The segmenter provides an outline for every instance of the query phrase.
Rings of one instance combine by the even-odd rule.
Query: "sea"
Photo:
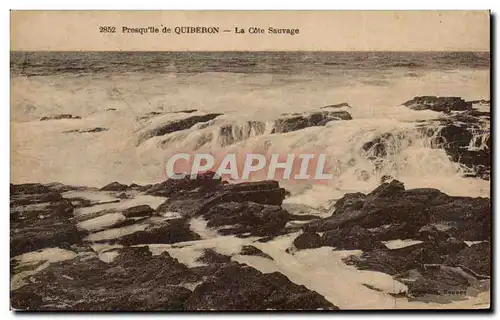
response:
[[[292,201],[320,207],[348,192],[367,192],[378,185],[382,176],[388,175],[404,182],[407,187],[434,187],[452,195],[490,196],[489,181],[464,177],[466,169],[450,160],[444,150],[433,148],[430,140],[417,129],[419,123],[440,117],[441,113],[427,110],[413,111],[401,105],[416,96],[457,96],[467,100],[490,100],[490,54],[479,52],[11,52],[11,99],[12,182],[58,182],[75,185],[101,186],[113,181],[125,183],[155,183],[165,178],[165,158],[175,152],[199,152],[206,150],[225,152],[240,152],[262,150],[285,154],[315,149],[328,155],[338,174],[327,184],[303,183],[299,184],[283,183],[292,193]],[[286,114],[302,114],[320,110],[326,105],[348,103],[344,110],[352,115],[353,120],[329,122],[326,126],[309,128],[283,134],[271,134],[275,120]],[[224,114],[205,124],[143,141],[144,133],[174,120],[205,113],[220,113]],[[394,133],[398,138],[380,167],[375,168],[364,152],[362,145],[385,133]],[[82,118],[43,121],[39,118],[68,114]],[[192,115],[178,111],[197,109]]]
[[[403,181],[406,188],[436,188],[450,195],[490,197],[490,181],[469,176],[467,168],[451,160],[444,150],[436,147],[429,136],[422,133],[418,126],[448,115],[430,110],[414,111],[401,104],[417,96],[456,96],[468,100],[490,100],[490,54],[477,52],[138,52],[12,52],[10,65],[11,99],[11,183],[55,182],[99,188],[111,182],[147,184],[165,180],[165,160],[174,153],[241,153],[256,151],[284,154],[314,151],[327,155],[337,174],[326,183],[279,181],[291,194],[284,200],[283,207],[292,212],[329,217],[331,205],[349,192],[370,192],[387,176]],[[266,243],[251,242],[275,260],[246,256],[232,257],[263,272],[281,272],[294,282],[316,291],[342,309],[441,308],[464,308],[487,307],[490,301],[487,293],[446,304],[398,299],[389,294],[405,291],[404,285],[379,272],[357,269],[342,262],[342,258],[362,252],[358,250],[340,251],[326,247],[287,253],[297,233],[282,236]],[[199,219],[192,219],[190,227],[203,238],[185,247],[167,247],[170,254],[189,266],[199,250],[214,247],[221,253],[238,254],[242,244],[250,244],[249,239],[219,235]],[[334,111],[347,111],[353,120],[331,121],[325,125],[284,133],[272,133],[278,118],[321,111],[324,106],[343,104]],[[209,121],[197,123],[188,128],[163,134],[161,128],[176,121],[205,114],[221,114]],[[391,134],[385,156],[375,160],[362,146],[386,134]],[[474,106],[484,112],[490,112],[489,103],[480,103]],[[65,119],[40,121],[45,117],[53,117],[68,113]],[[165,244],[150,245],[150,250],[164,250]],[[395,245],[409,245],[406,239],[399,239]],[[489,129],[489,123],[484,123],[482,134]],[[381,290],[372,290],[366,283]]]

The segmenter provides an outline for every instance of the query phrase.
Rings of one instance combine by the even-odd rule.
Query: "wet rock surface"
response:
[[[489,230],[491,223],[491,204],[488,198],[453,197],[445,194],[436,189],[426,188],[405,190],[404,186],[399,180],[392,180],[391,182],[382,184],[367,195],[360,193],[348,194],[336,203],[331,217],[314,221],[303,228],[310,231],[326,231],[341,228],[351,228],[356,226],[368,229],[374,229],[372,233],[380,239],[389,240],[385,233],[393,233],[395,237],[405,235],[409,238],[419,237],[419,229],[429,224],[434,224],[444,226],[449,235],[461,240],[474,241],[487,240],[490,236]]]
[[[128,186],[115,181],[101,188],[100,191],[124,191],[128,189]]]
[[[275,127],[271,133],[284,133],[303,129],[309,127],[321,126],[325,126],[328,122],[332,121],[345,120],[351,120],[352,116],[346,111],[320,111],[309,114],[299,115],[291,116],[293,117],[282,118],[275,121]]]
[[[244,245],[246,246],[243,246],[241,251],[240,254],[243,255],[258,256],[272,260],[274,260],[272,257],[267,254],[263,252],[259,249],[253,246],[249,245]]]
[[[220,233],[242,237],[264,236],[270,239],[286,231],[285,226],[290,214],[280,206],[284,191],[275,180],[229,185],[213,177],[213,173],[208,173],[193,181],[168,181],[154,186],[125,185],[115,182],[100,189],[79,188],[75,196],[71,187],[36,184],[11,185],[11,264],[12,280],[11,305],[15,310],[121,311],[198,310],[332,310],[339,309],[319,294],[301,285],[296,285],[280,272],[265,274],[252,267],[232,261],[232,257],[210,248],[204,249],[196,260],[203,266],[189,266],[172,257],[166,250],[153,255],[148,245],[184,245],[201,240],[201,236],[191,229],[190,220],[201,218]],[[183,201],[198,202],[197,210],[174,212],[166,210],[170,200],[180,205]],[[273,261],[272,257],[253,246],[247,245],[241,248],[240,256],[253,255]],[[137,204],[140,197],[156,197],[161,193],[165,203],[156,208],[146,204]],[[67,199],[61,191],[70,192]],[[130,206],[124,206],[125,201],[132,201]]]
[[[425,96],[420,96],[412,99],[402,104],[413,110],[429,110],[441,112],[461,111],[472,110],[472,102],[467,102],[459,97],[447,97]]]
[[[54,120],[69,119],[81,119],[81,117],[79,116],[74,116],[70,114],[59,114],[61,115],[49,116],[45,116],[41,118],[40,117],[40,121]]]
[[[76,224],[73,214],[74,207],[69,200],[63,198],[59,192],[55,192],[45,186],[38,184],[25,184],[23,185],[11,185],[10,214],[10,253],[12,256],[48,247],[58,246],[61,247],[68,247],[73,244],[81,242],[81,238],[84,234],[76,228]]]
[[[483,110],[490,105],[489,101],[466,101],[457,97],[429,97],[417,97],[404,103],[403,105],[416,111],[429,110],[439,112],[434,119],[423,120],[416,124],[417,131],[421,137],[417,137],[413,129],[382,133],[361,145],[366,158],[372,161],[375,171],[379,170],[382,166],[390,164],[390,159],[397,155],[403,150],[421,142],[421,138],[426,139],[425,148],[441,149],[445,151],[451,161],[459,164],[465,177],[471,177],[489,180],[491,172],[491,143],[490,112]]]
[[[277,272],[263,274],[251,267],[235,263],[226,264],[205,282],[196,288],[186,302],[186,310],[270,310],[334,310],[339,309],[317,293],[309,290],[305,287],[294,284],[285,276]]]
[[[466,176],[482,178],[488,180],[490,176],[491,166],[490,112],[482,111],[476,108],[476,104],[490,105],[490,101],[472,101],[466,102],[462,99],[454,97],[418,97],[404,104],[415,110],[419,110],[427,109],[444,112],[446,114],[435,120],[430,120],[425,122],[420,125],[423,134],[431,138],[431,143],[433,148],[437,148],[444,149],[453,162],[459,163],[467,168]],[[413,106],[419,106],[417,109]]]
[[[307,233],[322,232],[321,246],[331,246],[337,249],[353,250],[358,249],[364,252],[360,255],[352,255],[343,259],[346,264],[355,266],[359,269],[377,271],[391,275],[397,280],[409,286],[405,296],[412,298],[442,294],[449,291],[478,292],[486,290],[490,273],[491,205],[490,200],[485,198],[451,197],[435,189],[413,189],[405,190],[404,186],[398,179],[387,183],[383,183],[369,194],[355,193],[347,194],[335,203],[331,217],[314,221],[302,227]],[[383,242],[398,239],[417,239],[421,242],[399,248],[389,249]],[[479,244],[467,245],[465,241],[483,241]]]
[[[223,114],[217,113],[209,113],[207,114],[199,115],[195,115],[180,119],[170,121],[164,124],[145,131],[142,133],[138,139],[138,143],[142,142],[153,137],[162,136],[174,132],[188,129],[192,127],[196,124],[206,122],[215,119]]]
[[[99,190],[53,184],[35,184],[11,185],[11,271],[13,275],[11,302],[14,309],[33,310],[266,310],[336,310],[336,306],[314,291],[294,283],[281,273],[263,273],[252,267],[234,261],[234,257],[257,256],[273,264],[274,258],[253,245],[243,245],[240,250],[227,255],[209,247],[202,249],[195,260],[199,265],[184,264],[170,255],[169,250],[206,241],[192,227],[193,220],[202,221],[220,236],[236,237],[265,243],[303,228],[285,254],[295,255],[295,250],[312,250],[329,246],[332,250],[361,250],[360,254],[344,257],[343,262],[362,270],[378,271],[390,275],[408,288],[398,296],[411,300],[450,302],[450,291],[470,296],[488,290],[491,266],[490,251],[491,202],[486,198],[452,197],[432,188],[406,189],[403,183],[395,179],[383,183],[369,193],[348,193],[333,204],[330,217],[323,218],[310,214],[291,214],[281,207],[285,192],[276,181],[269,181],[229,184],[214,176],[214,172],[205,172],[194,179],[174,180],[148,186],[126,185],[114,182]],[[392,248],[386,244],[397,239],[412,239],[420,241],[407,246]],[[293,220],[306,222],[302,227],[286,227]],[[153,255],[149,246],[169,246]],[[139,204],[141,197],[158,204]],[[467,245],[466,241],[481,241]]]
[[[321,247],[323,244],[322,238],[319,234],[312,232],[305,232],[297,237],[294,241],[294,244],[297,249],[308,249]]]
[[[229,184],[223,183],[219,178],[213,179],[214,173],[208,172],[197,176],[200,178],[192,180],[188,178],[177,180],[168,180],[161,184],[153,186],[147,191],[148,194],[165,196],[170,197],[155,211],[160,215],[166,212],[178,212],[185,217],[201,217],[208,222],[208,227],[215,228],[222,234],[266,236],[279,234],[284,228],[286,223],[290,220],[290,214],[280,207],[285,196],[285,189],[281,188],[277,181],[264,181]]]
[[[65,131],[62,132],[64,133],[97,133],[106,131],[110,130],[108,128],[98,127],[94,127],[96,128],[81,129],[77,129]]]
[[[317,293],[306,288],[292,283],[283,275],[277,272],[265,274],[247,265],[231,262],[230,257],[219,254],[212,250],[205,251],[201,259],[212,267],[203,267],[189,268],[165,252],[153,256],[147,246],[117,248],[117,257],[109,264],[98,259],[90,252],[86,256],[81,253],[75,259],[54,263],[30,278],[29,283],[11,293],[11,304],[14,309],[55,311],[56,310],[91,311],[140,311],[225,310],[298,310],[334,310],[339,309]]]

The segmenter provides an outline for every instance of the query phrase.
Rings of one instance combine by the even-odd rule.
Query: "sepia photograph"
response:
[[[492,182],[490,11],[366,11],[226,12],[12,11],[10,62],[10,303],[12,311],[216,311],[473,310],[488,310],[491,306]],[[57,22],[62,32],[48,33]]]

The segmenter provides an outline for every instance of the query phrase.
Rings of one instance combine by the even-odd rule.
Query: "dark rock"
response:
[[[339,310],[339,308],[331,303],[322,296],[316,292],[308,289],[302,285],[297,285],[289,281],[287,277],[282,274],[277,272],[266,274],[264,276],[271,284],[277,288],[271,295],[267,297],[266,302],[268,309],[277,310]]]
[[[107,131],[110,129],[99,127],[94,127],[96,128],[82,129],[77,129],[65,131],[62,132],[64,133],[93,133]]]
[[[457,239],[453,237],[451,237],[443,241],[439,242],[438,244],[438,248],[439,252],[443,255],[452,255],[457,253],[469,247],[468,246],[465,242],[464,242]]]
[[[427,224],[418,230],[418,236],[415,238],[426,241],[428,240],[441,242],[446,240],[451,237],[451,236],[449,231],[453,228],[447,224]]]
[[[472,141],[474,131],[474,136],[480,134],[482,129],[478,128],[473,124],[460,122],[459,124],[445,124],[439,132],[437,137],[434,141],[435,147],[444,149],[452,161],[465,165],[467,167],[475,170],[477,176],[483,173],[489,173],[491,166],[491,158],[490,153],[491,147],[488,142],[488,138],[486,142],[486,148],[478,148],[482,146],[476,146],[478,149],[471,150],[469,147]],[[477,142],[481,142],[479,139]]]
[[[278,235],[284,229],[285,225],[289,220],[289,213],[278,206],[263,205],[251,202],[225,202],[213,206],[207,211],[201,214],[208,222],[207,226],[211,228],[219,228],[218,231],[222,234],[228,234],[260,236]]]
[[[375,195],[370,196],[366,200],[361,208],[353,207],[347,207],[342,211],[336,210],[331,217],[314,221],[305,226],[303,230],[308,230],[320,232],[333,229],[351,227],[357,225],[367,229],[374,228],[389,224],[399,224],[404,223],[408,224],[407,228],[411,228],[410,223],[415,230],[417,230],[429,222],[428,209],[424,203],[420,203],[406,199],[402,197],[398,199],[392,189],[389,188],[382,198]],[[393,198],[386,196],[393,193]],[[360,206],[357,202],[355,206]]]
[[[187,118],[172,121],[165,124],[161,126],[145,132],[139,137],[139,144],[148,139],[157,136],[163,136],[170,133],[174,132],[188,129],[194,126],[195,124],[212,120],[222,115],[223,114],[217,113],[210,113],[210,114],[191,116]]]
[[[147,189],[146,193],[151,195],[158,196],[181,198],[185,197],[190,199],[194,196],[201,196],[209,192],[214,192],[217,187],[221,186],[221,178],[215,176],[215,172],[208,171],[203,173],[198,173],[196,179],[192,179],[188,176],[182,179],[169,179],[161,183],[154,185]]]
[[[412,99],[402,104],[410,109],[417,110],[431,110],[441,112],[459,111],[472,110],[472,103],[464,100],[458,97],[447,97],[425,96],[420,96]]]
[[[447,224],[451,227],[447,232],[452,236],[458,239],[469,241],[476,241],[487,240],[491,238],[491,216],[492,212],[490,199],[486,198],[450,197],[449,201],[442,204],[429,207],[429,215],[431,223]]]
[[[10,184],[10,191],[11,195],[26,194],[43,194],[51,192],[51,189],[46,186],[42,184],[36,183],[29,183],[25,184],[20,184],[16,185],[14,184]]]
[[[463,266],[475,272],[480,275],[490,276],[491,272],[491,244],[488,242],[483,242],[478,244],[474,244],[460,251],[456,256],[452,256],[447,259],[446,263],[450,265],[457,266]]]
[[[130,187],[134,189],[136,188],[139,190],[137,191],[144,192],[148,190],[152,187],[154,186],[152,184],[148,184],[143,186],[140,186],[136,187],[138,186]]]
[[[436,148],[444,149],[452,161],[459,163],[468,169],[463,176],[470,177],[476,177],[488,180],[491,172],[491,153],[490,128],[490,113],[480,111],[473,109],[466,109],[468,110],[455,112],[451,114],[447,114],[437,119],[433,120],[423,121],[419,129],[422,133],[431,139],[433,149]]]
[[[35,189],[29,189],[28,193],[17,193],[11,196],[10,221],[10,252],[12,256],[49,247],[68,247],[72,244],[80,242],[84,234],[77,230],[73,215],[74,208],[70,201],[62,198],[60,194],[51,192],[44,194],[40,194],[30,193]],[[36,203],[36,206],[25,206]],[[52,194],[57,194],[57,197],[53,197]]]
[[[412,223],[400,222],[402,223],[394,223],[380,226],[380,227],[368,229],[370,232],[373,238],[379,241],[387,241],[397,239],[404,239],[413,238],[420,239],[419,236],[420,236],[419,231],[415,229],[415,225]]]
[[[367,195],[359,193],[347,194],[335,203],[333,212],[331,217],[315,220],[304,226],[303,230],[314,232],[321,232],[336,229],[343,229],[358,226],[369,230],[375,239],[384,240],[418,238],[424,240],[434,238],[441,241],[451,236],[461,241],[486,240],[490,238],[491,216],[491,204],[488,198],[451,197],[435,189],[427,188],[404,190],[403,184],[395,179],[389,183],[384,183]]]
[[[383,175],[381,178],[380,183],[383,184],[383,183],[392,182],[390,181],[395,179],[392,176],[388,175]]]
[[[275,127],[271,133],[284,133],[298,130],[303,129],[308,127],[319,126],[325,126],[328,122],[338,120],[351,120],[352,118],[350,114],[346,111],[322,111],[304,115],[296,116],[287,118],[277,119],[275,122]]]
[[[93,204],[93,202],[91,200],[79,197],[72,197],[66,199],[70,200],[74,208],[79,208],[92,206]]]
[[[376,159],[384,158],[392,152],[398,152],[400,141],[405,141],[410,144],[411,142],[411,137],[407,136],[406,132],[399,132],[395,133],[387,132],[376,138],[363,144],[362,148],[367,155],[375,158]]]
[[[138,231],[134,233],[122,236],[121,238],[114,240],[123,245],[149,244],[150,243],[163,243],[167,244],[180,242],[191,241],[200,239],[199,235],[190,230],[188,223],[182,219],[175,219],[147,227],[145,231]]]
[[[322,246],[322,240],[320,235],[316,233],[312,233],[306,232],[296,237],[293,243],[298,250],[305,249],[318,248]]]
[[[204,249],[202,254],[197,260],[205,263],[212,264],[228,263],[231,261],[231,257],[229,256],[224,255],[217,252],[213,249]]]
[[[375,287],[369,284],[363,283],[362,284],[362,285],[372,290],[379,292],[383,292],[383,290]]]
[[[115,196],[118,198],[121,199],[128,199],[130,197],[127,193],[123,192]]]
[[[285,189],[279,187],[279,182],[270,180],[269,181],[247,182],[236,184],[227,184],[222,187],[223,192],[220,196],[225,201],[236,201],[240,202],[245,201],[250,201],[262,204],[275,205],[281,205],[283,200],[285,197]]]
[[[222,147],[230,145],[252,136],[253,135],[260,135],[264,133],[266,129],[266,122],[262,121],[247,121],[243,123],[233,124],[231,123],[220,126],[219,130],[218,141],[218,145],[222,146]],[[196,146],[201,148],[202,143]],[[209,139],[210,141],[206,141],[207,143],[211,141],[213,139]]]
[[[386,198],[397,197],[401,195],[405,190],[404,185],[403,183],[397,180],[393,180],[388,183],[384,183],[375,189],[370,193],[369,192],[368,197],[375,197],[382,198],[380,197]]]
[[[342,212],[348,208],[359,209],[363,207],[366,196],[365,194],[359,192],[357,193],[347,193],[340,199],[336,201],[333,207],[334,209],[333,214],[337,213]]]
[[[185,109],[187,110],[183,110],[172,112],[175,113],[193,113],[199,111],[196,109]]]
[[[38,204],[52,202],[57,202],[63,200],[62,195],[58,192],[53,192],[51,191],[47,193],[31,194],[32,193],[17,195],[11,195],[10,200],[10,206],[21,206],[25,205]]]
[[[270,309],[281,310],[312,310],[323,309],[334,310],[339,309],[323,297],[315,292],[309,290],[303,286],[299,286],[292,283],[283,275],[276,272],[268,274],[263,274],[255,269],[242,264],[231,263],[218,271],[208,280],[196,288],[185,304],[187,310],[266,310]]]
[[[278,181],[268,181],[252,182],[236,184],[226,184],[222,183],[217,179],[195,179],[184,182],[173,183],[165,182],[162,187],[153,187],[147,192],[156,195],[162,195],[169,196],[169,199],[159,206],[156,211],[160,216],[162,212],[172,211],[182,213],[188,216],[196,216],[201,214],[205,214],[212,208],[220,204],[232,202],[244,203],[245,202],[254,202],[259,204],[275,206],[280,205],[284,198],[285,189],[279,187]]]
[[[241,250],[240,255],[245,255],[258,256],[272,260],[274,260],[272,257],[253,246],[249,245],[244,245]]]
[[[126,191],[128,188],[128,186],[120,183],[118,182],[113,182],[101,188],[100,191]]]
[[[126,247],[121,249],[118,256],[112,263],[107,264],[96,258],[84,259],[76,259],[54,263],[32,277],[34,281],[12,292],[11,303],[14,308],[26,310],[101,311],[141,311],[184,310],[184,303],[192,293],[181,285],[184,283],[197,282],[197,278],[187,267],[171,257],[165,252],[160,255],[153,256],[146,247]]]
[[[360,257],[355,256],[351,256],[344,259],[344,262],[349,265],[354,265],[361,270],[372,270],[394,275],[416,268],[423,268],[423,264],[438,264],[443,262],[444,258],[439,252],[437,245],[433,243],[421,243],[393,250],[385,249],[376,250],[364,252]]]
[[[352,250],[357,249],[368,251],[384,248],[386,247],[383,244],[375,239],[370,231],[358,226],[354,226],[350,228],[336,229],[330,230],[325,232],[321,238],[321,243],[326,246],[336,247],[338,249]]]
[[[466,103],[477,104],[490,104],[490,100],[480,99],[481,100],[475,100],[469,101]]]
[[[411,297],[417,298],[429,295],[446,296],[449,291],[459,291],[463,292],[463,296],[467,290],[477,279],[465,272],[460,268],[439,265],[435,267],[416,270],[410,270],[402,274],[396,276],[395,278],[408,286],[408,291],[407,295]]]
[[[336,109],[345,107],[350,108],[352,108],[348,103],[345,102],[341,103],[332,105],[328,105],[321,108],[322,109]]]
[[[17,291],[11,292],[10,300],[11,302],[11,306],[14,310],[18,310],[31,311],[39,309],[43,305],[43,301],[41,296],[32,292],[26,291]]]
[[[307,221],[319,219],[321,218],[320,216],[309,214],[290,214],[290,220],[295,221]]]
[[[145,217],[150,216],[153,214],[154,210],[148,205],[139,205],[137,206],[131,207],[124,210],[122,213],[126,218],[141,217]]]
[[[41,118],[40,121],[52,120],[69,119],[81,119],[81,117],[79,116],[74,116],[70,114],[59,114],[61,115],[51,116],[46,116]]]

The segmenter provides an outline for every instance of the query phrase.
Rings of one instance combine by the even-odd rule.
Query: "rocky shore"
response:
[[[216,177],[210,170],[193,179],[169,180],[149,185],[125,184],[115,181],[98,188],[51,183],[10,184],[10,237],[11,307],[16,310],[76,311],[239,310],[339,310],[345,302],[328,293],[336,290],[318,290],[318,279],[299,281],[304,273],[311,272],[311,278],[332,275],[338,268],[369,275],[374,281],[362,284],[362,289],[396,301],[447,304],[463,301],[489,291],[491,271],[491,202],[490,198],[453,196],[431,188],[405,188],[405,183],[384,175],[379,186],[368,192],[347,193],[333,201],[326,213],[305,206],[299,213],[284,204],[285,198],[291,194],[276,181],[267,180],[234,184]],[[435,118],[418,122],[418,132],[429,139],[430,148],[440,149],[472,179],[490,180],[491,162],[490,114],[480,110],[490,101],[466,101],[457,97],[424,97],[408,100],[401,106],[418,112],[435,111],[439,113]],[[268,127],[266,122],[250,121],[244,127],[220,126],[217,138],[211,135],[197,145],[208,144],[210,139],[219,139],[221,146],[234,144],[251,136],[289,134],[311,127],[322,127],[333,121],[355,121],[348,111],[339,109],[352,107],[344,102],[307,113],[283,114]],[[204,113],[192,109],[183,111],[185,118],[153,123],[138,131],[137,144],[195,128],[202,130],[224,115],[219,113]],[[403,132],[385,132],[363,144],[358,151],[373,163],[374,171],[390,156],[398,142],[413,143]],[[332,252],[342,256],[337,265],[293,271],[283,265],[311,257],[326,260]],[[107,128],[65,131],[65,134],[106,134]],[[40,119],[57,122],[81,118],[64,114]],[[390,279],[391,286],[384,286],[378,278]],[[339,284],[337,291],[351,290]],[[154,119],[158,114],[148,114],[146,119]]]
[[[275,181],[266,181],[231,184],[213,178],[212,171],[199,175],[198,179],[170,180],[151,186],[125,185],[116,182],[99,189],[67,186],[59,184],[33,184],[11,185],[11,304],[14,309],[31,310],[337,310],[335,303],[305,286],[294,283],[281,272],[264,273],[234,258],[240,256],[253,256],[272,261],[273,257],[252,245],[242,245],[236,254],[217,253],[217,247],[206,246],[188,263],[183,263],[173,256],[194,243],[202,243],[220,236],[231,236],[235,239],[251,239],[256,245],[301,230],[286,254],[294,255],[297,251],[326,247],[336,250],[362,250],[362,254],[347,256],[344,262],[361,270],[373,270],[388,274],[408,288],[396,295],[399,299],[451,299],[445,292],[464,292],[469,296],[488,290],[490,272],[491,208],[490,200],[485,198],[451,197],[435,189],[405,189],[402,183],[396,180],[384,183],[368,194],[357,193],[347,194],[336,202],[329,217],[302,216],[306,223],[299,229],[290,223],[300,218],[281,207],[286,191]],[[411,245],[392,249],[384,244],[397,239],[413,241]],[[194,225],[194,221],[205,221],[207,230],[217,231],[211,235],[203,234]]]
[[[190,230],[189,221],[196,217],[203,217],[211,228],[218,229],[220,233],[246,237],[250,236],[271,237],[284,232],[286,223],[291,215],[280,207],[285,191],[274,181],[230,185],[211,178],[213,173],[208,173],[195,180],[168,180],[163,183],[151,186],[126,185],[112,183],[99,190],[54,184],[45,185],[37,184],[11,185],[11,261],[12,283],[11,303],[14,309],[31,310],[299,310],[336,310],[336,306],[314,291],[293,283],[281,273],[263,273],[249,266],[231,260],[230,256],[220,254],[211,249],[203,251],[196,266],[187,266],[171,256],[167,251],[154,256],[147,245],[183,243],[202,239],[200,235]],[[253,246],[244,246],[240,254],[271,258]],[[131,205],[142,201],[148,203],[162,203],[154,210],[147,204]]]

